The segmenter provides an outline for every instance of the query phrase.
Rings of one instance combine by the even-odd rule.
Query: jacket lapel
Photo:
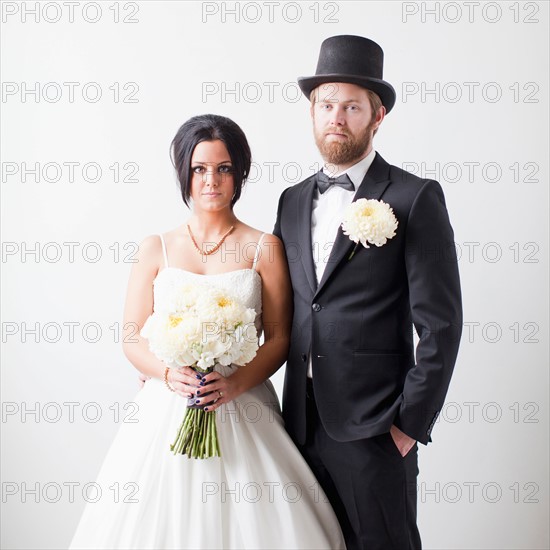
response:
[[[311,224],[312,206],[313,196],[315,189],[315,179],[313,176],[302,188],[298,200],[297,210],[298,224],[298,248],[297,252],[300,256],[303,267],[309,284],[314,293],[317,286],[312,250]]]
[[[361,198],[378,200],[381,196],[390,182],[389,177],[389,165],[377,152],[371,165],[359,187],[353,199],[353,202]],[[340,262],[345,258],[347,259],[351,253],[355,244],[349,237],[344,234],[340,225],[338,230],[334,244],[321,280],[314,295],[317,296],[333,273]],[[310,218],[311,216],[311,202],[310,204]]]

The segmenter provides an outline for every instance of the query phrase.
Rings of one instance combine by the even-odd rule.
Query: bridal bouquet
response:
[[[255,311],[247,307],[225,290],[205,284],[186,285],[174,289],[172,302],[161,310],[155,310],[146,321],[139,335],[149,340],[149,349],[169,367],[176,368],[186,365],[191,367],[201,378],[214,370],[215,364],[226,365],[244,365],[255,357],[258,346],[258,337],[255,325]],[[174,442],[170,447],[174,454],[183,454],[196,458],[206,458],[220,455],[215,419],[215,411],[206,412],[200,406],[195,404],[195,399],[189,399],[187,411]]]

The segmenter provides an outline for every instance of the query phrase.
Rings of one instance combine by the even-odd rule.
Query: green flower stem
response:
[[[206,433],[205,442],[205,451],[207,456],[210,456],[212,450],[211,441],[211,437],[212,427],[211,422],[207,421]]]
[[[170,450],[175,454],[182,454],[186,455],[190,458],[200,458],[202,459],[221,455],[217,436],[216,415],[214,411],[206,412],[201,409],[195,409],[189,408],[183,421],[179,429],[175,440],[170,446]]]
[[[351,253],[348,258],[348,261],[350,261],[354,255],[359,245],[359,241],[358,243],[356,243]]]
[[[185,416],[178,430],[175,440],[170,446],[170,450],[175,454],[179,454],[186,455],[190,458],[198,458],[202,459],[221,455],[217,434],[216,421],[216,415],[215,411],[206,412],[201,408],[197,406],[188,406]],[[192,368],[203,376],[214,370],[212,366],[207,369],[202,369],[197,366]]]

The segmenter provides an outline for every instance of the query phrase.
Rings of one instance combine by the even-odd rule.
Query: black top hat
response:
[[[387,82],[383,80],[383,51],[379,45],[373,41],[364,37],[349,35],[332,36],[324,40],[321,46],[317,68],[315,76],[298,78],[298,85],[309,100],[312,90],[321,84],[331,82],[341,82],[355,84],[371,90],[380,96],[387,113],[391,110],[395,103],[396,95],[394,88]]]

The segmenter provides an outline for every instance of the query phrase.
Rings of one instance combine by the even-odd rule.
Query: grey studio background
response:
[[[460,353],[446,403],[428,447],[420,446],[419,524],[426,549],[548,549],[548,505],[548,4],[544,2],[1,2],[2,144],[2,548],[64,548],[70,540],[87,498],[116,498],[115,489],[103,488],[99,497],[90,488],[120,423],[140,419],[131,402],[137,390],[136,373],[121,351],[120,330],[126,286],[137,244],[148,235],[169,230],[183,222],[188,213],[180,200],[167,150],[179,125],[193,115],[209,112],[230,116],[243,128],[251,144],[255,165],[236,214],[252,226],[272,231],[279,193],[318,169],[320,159],[313,140],[307,100],[300,95],[295,77],[314,74],[321,40],[334,34],[358,34],[377,40],[385,51],[384,77],[397,89],[398,101],[375,138],[375,147],[388,162],[442,182],[455,234],[463,288],[465,325]],[[272,378],[281,396],[284,367]]]

